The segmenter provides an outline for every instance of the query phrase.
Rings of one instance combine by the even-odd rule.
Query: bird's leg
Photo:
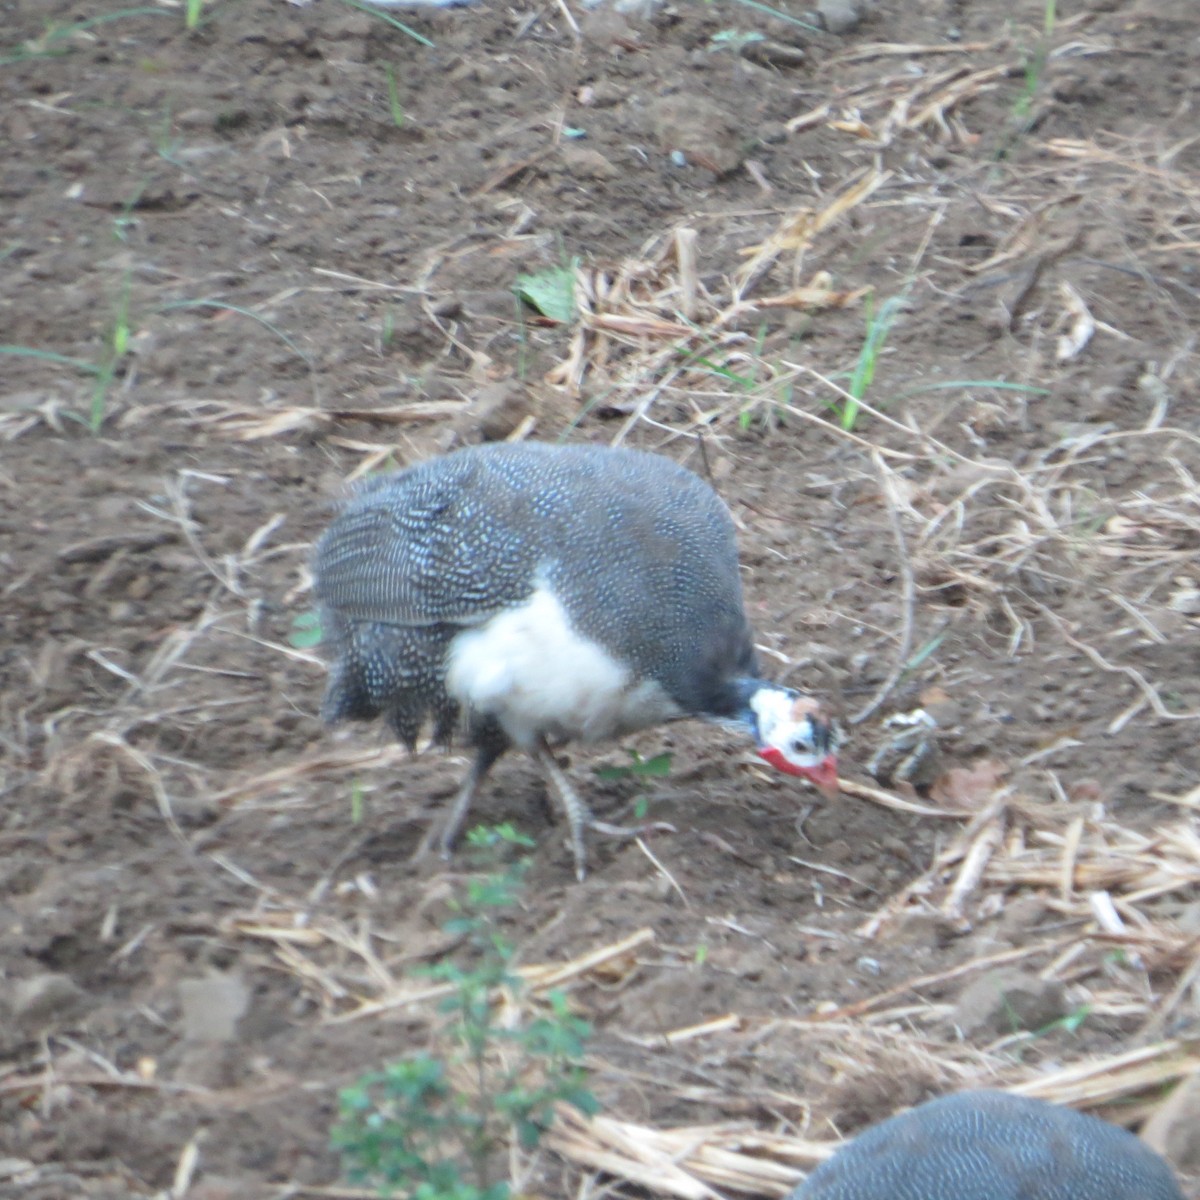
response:
[[[539,739],[531,753],[540,768],[559,796],[568,819],[577,877],[581,882],[585,876],[584,829],[589,828],[606,835],[627,838],[637,837],[653,829],[665,829],[674,833],[674,827],[664,823],[627,827],[597,820],[592,815],[587,805],[558,764],[544,739]]]
[[[474,760],[456,796],[448,816],[442,825],[432,824],[413,857],[418,858],[425,856],[436,839],[442,858],[448,857],[465,821],[475,797],[494,763],[502,756],[507,746],[507,741],[501,742],[491,739],[480,742],[477,746]]]
[[[461,831],[472,804],[488,772],[498,756],[482,746],[477,751],[471,767],[456,797],[452,808],[442,827],[439,839],[439,848],[443,858],[449,857],[450,852]]]
[[[593,820],[589,809],[556,761],[544,738],[539,738],[531,750],[532,756],[560,798],[568,821],[577,877],[582,882],[586,872],[586,859],[584,843],[584,830]]]

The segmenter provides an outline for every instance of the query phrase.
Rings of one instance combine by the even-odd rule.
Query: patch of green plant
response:
[[[94,376],[99,374],[101,370],[100,366],[89,361],[31,347],[8,344],[0,344],[0,354],[31,358],[69,367]]]
[[[945,639],[946,634],[943,630],[929,640],[912,655],[903,665],[903,676],[916,670],[921,666],[938,650]]]
[[[205,299],[188,299],[169,302],[156,310],[163,313],[183,309],[206,309],[231,312],[254,320],[278,338],[312,370],[312,363],[310,357],[289,335],[258,313],[250,309],[221,300],[203,298]]]
[[[419,43],[427,47],[433,47],[434,43],[430,39],[419,33],[404,23],[375,7],[360,0],[341,0],[345,5],[367,13],[394,27]]]
[[[820,35],[824,35],[827,31],[820,27],[800,19],[788,13],[770,6],[757,0],[737,0],[737,2],[748,8]]]
[[[288,641],[291,646],[298,649],[307,649],[317,645],[322,641],[323,632],[319,613],[313,609],[295,615],[292,620]]]
[[[394,67],[389,64],[386,68],[386,74],[390,114],[394,126],[398,129],[403,128],[406,120],[404,110],[400,102]]]
[[[750,391],[757,386],[756,372],[740,372],[722,364],[716,362],[703,355],[695,355],[690,360],[690,364],[703,368],[712,374],[725,380],[738,390],[745,391]]]
[[[626,749],[631,761],[628,765],[603,767],[597,768],[595,773],[598,779],[608,781],[631,779],[642,781],[654,778],[664,778],[669,775],[673,756],[667,751],[648,759],[643,757],[636,749]],[[650,799],[643,793],[634,798],[634,818],[639,821],[645,819]]]
[[[466,953],[423,972],[449,986],[442,1005],[444,1052],[415,1053],[364,1076],[339,1095],[339,1119],[331,1135],[351,1181],[415,1200],[510,1200],[504,1150],[511,1141],[532,1150],[551,1123],[556,1103],[568,1103],[590,1116],[598,1108],[579,1063],[590,1029],[571,1013],[562,993],[550,992],[547,1012],[529,1019],[498,1018],[496,996],[508,997],[507,1013],[522,1012],[523,982],[514,969],[515,948],[502,931],[503,916],[520,903],[532,842],[507,825],[470,832],[467,853],[490,864],[484,874],[471,878],[451,903],[455,913],[445,931],[462,939]]]
[[[157,154],[167,163],[189,176],[198,177],[194,167],[183,161],[179,154],[185,143],[183,138],[175,134],[173,127],[173,116],[169,108],[164,113],[154,135],[154,147]]]
[[[727,381],[736,389],[747,392],[754,390],[759,385],[758,368],[761,361],[767,331],[765,322],[760,324],[753,349],[748,356],[752,368],[747,372],[736,371],[724,364],[709,358],[708,347],[700,348],[686,357],[683,364],[685,367],[698,366]]]
[[[575,279],[580,259],[574,257],[565,265],[551,268],[535,274],[520,274],[512,287],[518,298],[547,318],[562,324],[569,324],[575,319]]]
[[[132,267],[127,267],[122,275],[112,321],[106,334],[104,351],[98,361],[93,362],[37,348],[8,344],[0,345],[0,354],[28,357],[78,370],[93,377],[92,393],[86,422],[92,434],[98,433],[104,422],[109,390],[129,350],[133,333],[131,319]],[[181,309],[197,308],[229,311],[253,319],[277,337],[311,369],[311,360],[302,348],[281,329],[253,310],[216,299],[197,299],[168,302],[155,310],[163,313]],[[125,244],[137,222],[135,211],[145,190],[145,182],[125,202],[113,222],[113,234],[117,241]],[[177,143],[169,143],[170,117],[168,113],[159,132],[159,151],[165,159]],[[130,15],[142,10],[127,10],[123,15]]]
[[[106,334],[104,354],[95,362],[33,347],[0,343],[0,354],[31,358],[77,370],[94,378],[92,393],[86,423],[92,433],[98,433],[103,424],[107,406],[108,392],[129,349],[132,338],[130,303],[132,284],[132,268],[127,268],[123,275],[112,321]],[[168,302],[154,311],[161,312],[193,308],[225,310],[253,319],[277,337],[311,369],[311,360],[302,348],[283,331],[256,312],[237,305],[218,300],[201,299]],[[135,223],[127,209],[114,220],[114,231],[120,241],[126,240],[128,228]],[[305,638],[315,633],[312,641],[292,643],[299,648],[315,645],[320,639],[319,621],[307,632],[298,624],[293,624],[293,633]]]
[[[764,425],[769,426],[772,422],[783,423],[783,413],[791,402],[792,387],[790,381],[784,381],[778,395],[770,398],[753,394],[770,385],[769,381],[760,379],[760,369],[765,361],[763,356],[767,335],[767,326],[764,322],[759,325],[753,348],[747,356],[750,364],[747,371],[737,371],[708,357],[707,348],[691,353],[684,361],[684,367],[700,367],[727,381],[733,388],[752,395],[738,413],[738,427],[744,432],[751,427],[756,409],[762,409]]]
[[[1071,1012],[1064,1015],[1039,1032],[1046,1032],[1053,1028],[1059,1028],[1068,1033],[1075,1033],[1082,1027],[1092,1012],[1092,1005],[1082,1004]]]
[[[1056,0],[1045,0],[1043,15],[1043,28],[1042,35],[1035,47],[1026,57],[1024,68],[1024,86],[1014,106],[1014,117],[1018,124],[1022,124],[1028,119],[1042,79],[1049,54],[1050,44],[1056,25]]]
[[[204,0],[186,0],[185,9],[185,27],[189,32],[195,30],[199,23],[204,3]]]
[[[106,348],[95,375],[87,422],[90,432],[98,434],[105,418],[108,392],[129,351],[132,334],[130,314],[133,268],[126,267],[122,275],[112,320],[106,339]],[[113,234],[118,242],[127,243],[131,229],[136,226],[137,220],[133,214],[145,190],[144,182],[125,202],[113,223]]]
[[[609,781],[632,778],[639,779],[668,777],[673,757],[670,753],[665,752],[648,759],[643,757],[637,750],[629,749],[627,753],[632,761],[628,765],[612,766],[597,768],[595,774],[601,780]]]
[[[388,351],[395,337],[396,318],[394,310],[389,307],[384,311],[380,324],[379,346],[381,354]]]
[[[847,390],[849,397],[842,406],[840,421],[842,428],[847,431],[852,431],[857,421],[860,405],[873,381],[878,359],[892,326],[903,308],[907,295],[907,291],[888,298],[876,312],[872,295],[867,297],[864,304],[866,331]]]
[[[896,399],[903,399],[926,392],[953,389],[985,388],[1003,391],[1014,391],[1034,395],[1049,395],[1049,389],[1033,385],[1019,384],[1006,381],[986,379],[982,380],[957,380],[943,381],[918,385],[896,394]]]
[[[0,59],[0,66],[14,64],[36,58],[61,56],[69,53],[72,47],[58,44],[74,36],[111,21],[140,16],[165,16],[170,15],[166,9],[159,7],[138,7],[103,14],[67,25],[49,23],[44,33],[38,38],[29,40],[15,53]]]
[[[88,427],[93,434],[98,434],[103,423],[107,405],[108,391],[120,365],[127,355],[131,336],[129,312],[132,277],[132,269],[127,267],[123,276],[116,308],[107,341],[107,350],[95,379],[89,412]]]
[[[996,159],[1004,159],[1011,151],[1014,145],[1030,127],[1035,101],[1040,90],[1057,22],[1057,0],[1044,0],[1042,33],[1033,47],[1025,53],[1023,69],[1023,85],[1013,104],[1010,125],[1010,130],[996,153]]]

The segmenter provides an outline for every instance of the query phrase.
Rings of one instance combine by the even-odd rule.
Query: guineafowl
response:
[[[591,743],[692,715],[742,725],[756,740],[759,754],[783,772],[806,777],[828,795],[837,792],[836,734],[815,700],[760,679],[742,598],[733,522],[724,504],[701,478],[660,455],[607,447],[521,443],[471,447],[366,482],[332,522],[315,549],[314,588],[333,659],[321,713],[327,721],[383,717],[410,750],[430,720],[435,742],[448,743],[461,725],[476,753],[440,839],[447,853],[489,768],[512,745],[531,754],[566,810],[578,877],[584,877],[584,827],[629,833],[594,821],[550,751],[568,739]]]
[[[1091,1116],[1035,1099],[988,1090],[960,1093],[936,1099],[869,1129],[820,1166],[792,1194],[789,1200],[1183,1200],[1168,1164],[1132,1133]]]

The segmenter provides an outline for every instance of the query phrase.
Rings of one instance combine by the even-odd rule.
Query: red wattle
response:
[[[787,774],[808,779],[827,797],[834,797],[838,791],[837,757],[831,754],[813,767],[799,767],[789,761],[777,747],[759,747],[758,752],[759,756],[779,770]]]

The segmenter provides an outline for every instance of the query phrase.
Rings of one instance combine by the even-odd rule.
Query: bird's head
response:
[[[758,688],[749,701],[760,756],[782,772],[809,779],[826,798],[832,798],[838,794],[837,751],[840,736],[835,725],[823,712],[818,701],[785,688],[769,685]]]

